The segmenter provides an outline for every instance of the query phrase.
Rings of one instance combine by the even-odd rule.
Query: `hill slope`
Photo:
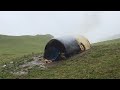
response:
[[[45,78],[51,79],[49,78],[54,78],[61,79],[59,78],[80,79],[88,79],[93,78],[93,79],[97,78],[98,79],[103,78],[101,79],[114,78],[120,78],[120,39],[115,39],[117,40],[112,40],[98,43],[94,44],[93,44],[91,49],[81,54],[78,54],[66,60],[61,61],[53,63],[50,64],[47,69],[43,70],[42,70],[37,67],[31,69],[28,74],[24,75],[13,75],[8,72],[4,72],[6,70],[3,70],[1,71],[5,73],[1,73],[0,76],[2,78],[43,78],[47,79]]]
[[[120,34],[115,34],[117,35],[113,35],[103,39],[102,41],[112,40],[117,39],[119,39],[120,38]]]
[[[34,53],[42,53],[45,45],[53,36],[49,35],[44,35],[28,36],[29,35],[23,36],[12,36],[0,35],[0,63],[3,62],[8,61],[12,58],[18,57],[29,54]]]
[[[34,73],[36,73],[35,78],[74,78],[93,78],[120,78],[120,39],[117,40],[116,40],[99,43],[92,45],[92,48],[84,53],[83,54],[79,54],[75,56],[74,56],[69,59],[65,61],[59,62],[61,63],[56,66],[52,67],[45,71],[36,70],[32,70],[29,76],[27,77],[34,78]]]

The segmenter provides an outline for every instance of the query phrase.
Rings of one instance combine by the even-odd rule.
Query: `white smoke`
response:
[[[74,21],[71,25],[73,26],[69,26],[69,28],[73,27],[74,28],[72,33],[68,32],[70,33],[62,34],[61,36],[67,35],[71,35],[75,36],[82,35],[88,38],[88,40],[92,43],[94,43],[106,40],[107,37],[109,41],[109,37],[114,36],[120,34],[120,13],[119,11],[115,12],[116,11],[112,12],[114,11],[105,12],[107,11],[88,11],[86,12],[81,12],[82,15],[81,16],[82,18],[80,19],[79,28],[77,25],[77,28],[74,24]],[[65,32],[64,30],[63,32]]]
[[[90,41],[91,42],[93,43],[102,41],[106,40],[106,38],[110,39],[108,38],[111,37],[111,36],[120,34],[120,12],[115,12],[109,11],[111,12],[102,12],[97,15],[98,16],[97,19],[99,23],[97,25],[95,24],[93,25],[93,29],[84,34]],[[95,18],[92,19],[95,20],[96,20],[96,16]]]

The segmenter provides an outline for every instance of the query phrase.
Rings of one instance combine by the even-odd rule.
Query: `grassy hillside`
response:
[[[29,35],[23,36],[12,36],[0,35],[0,63],[8,61],[13,58],[20,57],[24,55],[30,54],[33,53],[39,53],[43,52],[44,47],[46,43],[47,43],[50,38],[52,38],[52,36],[50,35],[44,35],[28,36]]]
[[[117,40],[112,40],[98,43],[92,44],[92,45],[91,49],[81,54],[78,54],[66,60],[61,61],[52,63],[51,62],[48,66],[47,64],[47,69],[40,69],[39,67],[35,67],[29,70],[28,74],[24,75],[14,75],[9,72],[9,71],[14,69],[17,68],[17,65],[21,64],[23,60],[29,59],[33,56],[29,55],[25,57],[17,58],[15,59],[16,61],[13,65],[5,68],[0,68],[0,78],[31,78],[54,79],[52,78],[61,79],[97,79],[111,79],[120,78],[120,39],[115,39]],[[33,46],[27,46],[30,47],[26,50],[23,50],[24,52],[28,53],[30,53],[25,51],[30,51],[33,50],[33,51],[35,50],[30,48]],[[43,49],[42,48],[44,46],[37,46],[41,47],[41,51],[41,53]],[[39,52],[38,47],[37,50],[34,52]],[[26,45],[31,45],[29,44],[33,42],[28,42],[30,43]],[[25,49],[24,47],[23,45],[23,49]],[[36,43],[38,43],[37,41]],[[41,45],[43,45],[42,43]],[[34,47],[34,44],[33,45]],[[16,48],[17,50],[17,47]],[[22,49],[21,51],[22,52]]]
[[[120,39],[116,40],[113,40],[105,42],[94,44],[93,44],[91,49],[82,54],[79,54],[72,57],[65,61],[63,61],[56,65],[44,71],[43,71],[36,69],[31,70],[29,74],[24,77],[27,78],[58,78],[81,79],[88,79],[93,78],[91,79],[102,78],[100,79],[120,78]]]
[[[110,36],[106,38],[103,39],[103,41],[111,40],[120,38],[120,34],[115,35],[111,36]]]

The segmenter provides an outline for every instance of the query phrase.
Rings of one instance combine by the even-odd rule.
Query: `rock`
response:
[[[44,59],[45,63],[51,63],[52,61],[53,60],[49,60],[45,59],[45,61]]]
[[[39,58],[37,57],[33,57],[33,60],[39,60]]]
[[[60,53],[62,54],[60,55],[62,59],[66,59],[65,54],[64,53]]]
[[[11,61],[10,64],[13,64],[13,61]]]
[[[7,66],[8,65],[4,65],[2,66],[3,68]]]
[[[44,56],[40,56],[39,54],[38,58],[42,58]]]
[[[11,72],[12,74],[17,75],[24,75],[29,73],[26,71],[19,71],[17,72]]]

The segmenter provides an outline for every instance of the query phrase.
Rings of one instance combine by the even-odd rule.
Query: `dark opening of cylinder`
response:
[[[59,60],[60,58],[61,53],[65,53],[66,52],[65,49],[64,45],[59,41],[54,39],[50,40],[52,41],[49,41],[45,48],[44,57],[45,58],[49,60],[55,61],[53,60]]]

